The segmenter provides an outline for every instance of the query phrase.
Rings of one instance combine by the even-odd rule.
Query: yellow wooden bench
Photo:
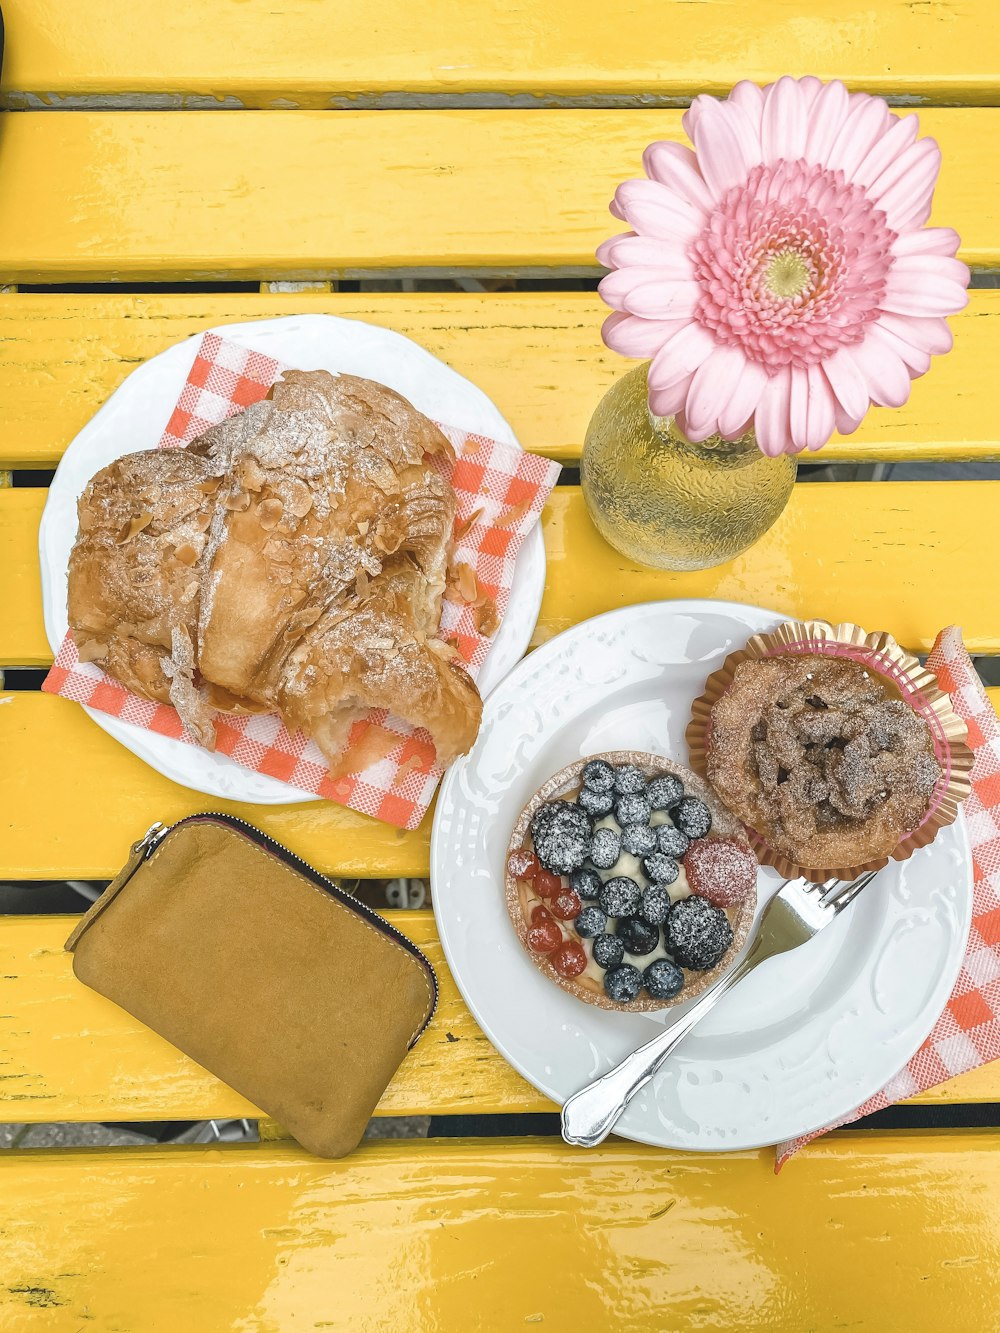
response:
[[[501,0],[253,5],[192,0],[7,0],[0,148],[0,281],[17,287],[0,295],[0,468],[46,469],[133,366],[180,338],[220,322],[310,310],[368,319],[409,334],[484,387],[529,448],[573,464],[593,405],[627,365],[601,348],[597,296],[557,287],[501,292],[333,290],[356,277],[596,277],[593,248],[612,228],[605,203],[651,139],[680,135],[680,104],[699,91],[725,92],[737,78],[811,72],[923,106],[923,124],[945,150],[936,213],[963,233],[963,257],[981,269],[1000,268],[1000,43],[991,0],[878,0],[854,12],[831,0],[775,0],[745,8],[640,0],[613,9],[583,0]],[[1000,1301],[1000,1169],[995,1130],[837,1133],[813,1145],[775,1181],[770,1151],[701,1158],[614,1142],[588,1155],[549,1139],[380,1141],[337,1164],[310,1158],[265,1121],[259,1146],[0,1152],[0,1331],[171,1333],[310,1329],[573,1330],[995,1328]],[[921,651],[945,622],[960,622],[973,653],[1000,654],[1000,589],[993,573],[1000,482],[800,484],[783,518],[757,547],[722,569],[678,576],[632,567],[596,537],[575,486],[559,487],[543,517],[549,576],[535,642],[614,605],[662,597],[719,596],[886,628]],[[429,823],[409,835],[330,805],[251,808],[211,801],[168,782],[116,744],[73,704],[26,688],[0,691],[0,879],[109,878],[145,825],[211,806],[247,817],[332,875],[371,877],[427,874]],[[0,1121],[37,1123],[258,1117],[256,1109],[73,978],[63,947],[67,918],[0,916]],[[1000,426],[991,396],[1000,352],[1000,292],[979,287],[955,327],[957,345],[898,412],[872,412],[855,438],[831,443],[820,462],[1000,458]],[[466,1010],[444,964],[429,911],[395,916],[440,970],[442,1007],[380,1104],[379,1115],[525,1112],[555,1109],[497,1056]],[[43,487],[0,488],[0,668],[41,667],[51,659],[41,622],[36,546]],[[1000,1101],[1000,1067],[984,1067],[914,1100],[941,1108]],[[299,278],[322,284],[308,293],[266,289]]]

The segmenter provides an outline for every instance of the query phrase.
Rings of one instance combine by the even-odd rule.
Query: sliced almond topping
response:
[[[126,543],[151,524],[153,515],[147,511],[132,518],[121,528],[116,540],[119,545]]]
[[[358,522],[358,531],[360,535],[365,536],[368,534],[370,524],[370,520],[363,520]]]
[[[492,597],[485,596],[480,603],[473,609],[473,620],[479,633],[487,637],[493,635],[499,626],[500,620],[495,601]]]
[[[262,529],[269,531],[276,527],[284,512],[284,507],[280,499],[270,498],[261,502],[257,510],[257,518]]]
[[[434,638],[430,638],[427,643],[428,649],[436,655],[446,660],[451,660],[457,655],[456,650],[452,645],[440,639]]]
[[[193,566],[196,562],[198,558],[198,553],[194,546],[190,543],[185,543],[175,548],[174,555],[182,564],[189,566]]]
[[[207,531],[211,524],[212,514],[207,511],[198,515],[195,525],[198,531],[203,533]]]
[[[248,490],[254,492],[259,492],[267,481],[266,475],[254,457],[246,456],[243,461],[240,470],[240,479],[243,486]]]
[[[369,584],[369,578],[367,572],[362,569],[358,571],[356,578],[356,593],[359,598],[363,598],[367,595]]]
[[[286,497],[286,508],[295,518],[303,518],[309,513],[313,506],[313,498],[305,483],[297,482],[290,490]]]
[[[478,583],[475,572],[469,564],[463,562],[458,564],[456,571],[459,592],[466,602],[472,602],[478,595]]]
[[[200,587],[200,582],[197,580],[191,580],[182,592],[180,599],[182,604],[186,604],[190,602],[197,593]]]
[[[230,511],[242,512],[248,510],[250,503],[250,495],[246,490],[241,490],[226,497],[224,503],[224,507]]]
[[[402,742],[400,737],[377,726],[371,726],[356,744],[352,745],[329,770],[330,777],[334,779],[352,773],[358,772],[383,759]]]
[[[454,533],[455,540],[461,540],[471,529],[484,513],[484,510],[482,506],[478,507],[465,519],[456,524]]]
[[[525,499],[510,508],[505,514],[497,518],[494,525],[501,528],[513,526],[522,519],[531,507],[531,499]]]
[[[97,640],[88,639],[78,645],[78,656],[80,661],[85,662],[100,661],[107,657],[108,645]]]
[[[222,476],[217,477],[212,477],[208,478],[199,485],[198,490],[202,493],[208,495],[215,494],[221,484]]]

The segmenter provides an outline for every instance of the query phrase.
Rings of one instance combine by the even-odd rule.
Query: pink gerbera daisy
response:
[[[785,77],[764,88],[742,81],[724,102],[699,95],[682,120],[695,150],[670,142],[654,142],[643,155],[647,179],[625,181],[617,190],[610,211],[634,229],[605,242],[596,253],[612,271],[600,284],[600,295],[613,310],[602,328],[606,345],[627,356],[652,358],[648,378],[650,408],[658,416],[676,415],[687,436],[700,441],[715,433],[734,439],[753,425],[760,448],[769,455],[821,448],[835,431],[853,433],[871,404],[899,407],[908,398],[910,381],[928,371],[931,356],[949,351],[953,340],[945,318],[967,305],[968,268],[955,258],[960,238],[952,229],[926,227],[941,154],[933,138],[918,139],[918,118],[892,114],[883,99],[848,92],[843,83]]]

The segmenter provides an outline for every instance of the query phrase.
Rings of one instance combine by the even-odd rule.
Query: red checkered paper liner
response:
[[[847,1124],[1000,1057],[1000,723],[982,687],[957,627],[949,627],[940,632],[926,664],[936,673],[941,688],[949,693],[957,713],[968,722],[968,742],[973,751],[972,790],[964,805],[973,863],[973,917],[961,972],[945,1008],[927,1039],[906,1066],[878,1093],[828,1129]],[[776,1171],[804,1144],[828,1130],[822,1130],[778,1145]]]
[[[429,734],[377,709],[352,729],[348,753],[358,757],[358,770],[332,777],[320,750],[301,734],[288,732],[278,715],[216,714],[217,750],[245,767],[408,830],[417,827],[426,812],[441,774]],[[489,438],[438,423],[457,453],[450,477],[456,494],[455,564],[468,564],[475,573],[479,591],[493,598],[501,620],[508,606],[517,554],[536,522],[561,469],[556,463]],[[261,399],[287,367],[274,359],[209,333],[204,335],[187,381],[160,441],[160,448],[185,445],[209,428]],[[106,675],[97,663],[80,661],[73,639],[67,634],[42,689],[111,714],[140,727],[195,745],[172,706],[140,698]],[[441,620],[441,636],[453,639],[474,678],[484,662],[492,639],[478,632],[473,607],[446,594]]]

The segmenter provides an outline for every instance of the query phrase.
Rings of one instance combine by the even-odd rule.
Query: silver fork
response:
[[[817,884],[801,879],[787,881],[766,906],[752,931],[745,956],[672,1025],[626,1057],[617,1066],[569,1098],[562,1109],[562,1136],[566,1142],[592,1148],[605,1140],[633,1096],[651,1080],[671,1054],[701,1019],[713,1009],[721,997],[764,960],[799,947],[828,925],[879,872],[873,870],[852,881],[831,880]]]

